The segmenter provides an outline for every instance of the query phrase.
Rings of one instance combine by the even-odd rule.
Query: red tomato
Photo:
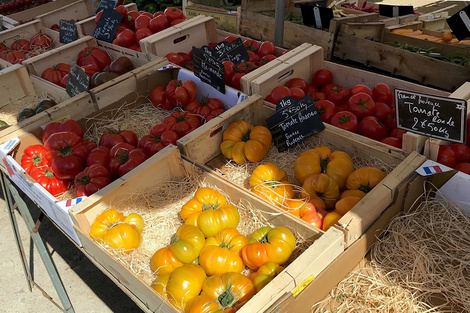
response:
[[[121,14],[123,17],[124,18],[126,17],[128,12],[126,7],[123,5],[118,5],[114,10]]]
[[[270,54],[262,56],[258,62],[257,66],[261,66],[270,62],[276,59],[276,56],[272,54]]]
[[[375,116],[382,122],[386,123],[390,116],[392,112],[392,110],[388,105],[383,102],[375,102],[375,109],[374,116]]]
[[[115,40],[112,42],[115,43],[117,45],[124,47],[128,47],[135,43],[135,35],[134,31],[130,29],[125,29],[127,30],[124,30],[117,35]]]
[[[117,34],[121,33],[123,31],[128,29],[125,25],[121,23],[120,25],[119,23],[117,30],[116,29],[115,39],[117,36]]]
[[[381,142],[386,144],[389,145],[396,147],[400,149],[402,148],[402,140],[398,139],[400,138],[392,137],[386,137],[382,139]]]
[[[157,108],[161,108],[165,110],[170,110],[174,108],[174,105],[171,104],[169,100],[166,96],[165,89],[160,86],[155,88],[151,91],[149,96],[150,100],[155,107]]]
[[[331,101],[327,100],[318,100],[320,101],[315,101],[314,104],[317,110],[320,115],[323,122],[330,123],[332,118],[335,114],[336,110],[335,111],[335,106]]]
[[[195,115],[188,112],[182,111],[173,112],[173,113],[164,119],[164,123],[168,124],[170,127],[170,129],[176,132],[180,138],[189,133],[195,129],[200,126],[201,123],[199,117]]]
[[[247,51],[248,57],[249,55],[249,60],[247,61],[250,61],[254,63],[258,63],[261,59],[259,55],[252,51]]]
[[[139,44],[141,39],[145,38],[153,34],[153,32],[148,28],[142,28],[137,30],[136,29],[135,36],[135,40],[137,44]]]
[[[315,86],[322,87],[331,84],[333,79],[333,75],[332,72],[326,69],[320,69],[313,74],[312,78],[312,82]]]
[[[111,174],[107,167],[100,164],[94,164],[88,167],[87,167],[75,177],[74,182],[74,190],[77,197],[85,196],[89,196],[108,185],[111,181]]]
[[[356,85],[350,89],[350,94],[353,95],[357,94],[358,93],[365,93],[371,96],[372,96],[372,90],[368,87],[364,85],[360,84],[358,84]]]
[[[353,112],[360,120],[364,117],[373,115],[375,111],[375,103],[370,95],[363,93],[358,93],[350,97],[347,104],[349,111]]]
[[[170,26],[173,26],[183,22],[187,19],[186,18],[182,18],[180,19],[176,19],[172,21],[171,20]]]
[[[349,91],[350,90],[334,84],[330,84],[323,87],[322,87],[321,91],[326,94],[326,99],[332,101],[336,106],[340,106],[347,103],[350,97]]]
[[[218,99],[214,98],[203,97],[200,102],[195,100],[190,103],[186,106],[186,110],[191,113],[199,115],[204,117],[205,121],[208,121],[214,117],[220,114],[224,111],[224,105],[222,101]]]
[[[22,64],[23,61],[26,60],[26,56],[20,51],[12,50],[8,50],[10,51],[3,51],[5,52],[1,54],[1,58],[5,59],[7,61],[12,64]]]
[[[154,33],[158,32],[165,29],[169,27],[169,23],[168,20],[165,15],[161,14],[162,15],[159,15],[150,20],[149,25],[150,30]]]
[[[117,177],[121,177],[142,163],[148,158],[144,150],[136,147],[127,143],[120,142],[111,148],[110,153],[110,162],[109,167],[111,174]]]
[[[126,17],[126,18],[123,19],[123,22],[127,28],[132,29],[130,30],[135,30],[135,20],[141,15],[136,11],[130,11]]]
[[[183,56],[177,53],[169,53],[165,56],[168,60],[168,61],[172,63],[180,66],[183,67],[185,63],[185,60]]]
[[[470,163],[459,163],[454,166],[454,170],[455,169],[462,172],[467,174],[470,175]]]
[[[277,86],[272,90],[270,95],[272,99],[274,102],[273,103],[277,105],[282,98],[292,96],[291,90],[288,87],[284,86]]]
[[[225,61],[221,63],[224,65],[224,78],[226,86],[231,84],[232,77],[234,76],[235,64],[231,61]]]
[[[43,72],[41,76],[41,78],[42,78],[53,83],[57,85],[59,85],[62,79],[65,75],[67,75],[70,70],[70,65],[62,63],[58,63],[50,68],[46,68]]]
[[[151,18],[153,18],[153,14],[149,12],[144,11],[140,11],[138,12],[140,17],[141,15],[146,16],[147,16]]]
[[[111,64],[111,59],[107,52],[95,47],[87,47],[79,52],[77,59],[77,65],[82,66],[86,64],[92,64],[99,68],[101,71],[107,66]]]
[[[51,167],[47,165],[35,168],[31,171],[30,176],[52,195],[55,197],[67,191],[69,187],[69,181],[60,179],[55,175]]]
[[[241,90],[241,81],[240,83],[241,77],[242,77],[246,74],[244,73],[243,73],[237,72],[239,73],[234,73],[234,75],[232,77],[231,83],[230,85],[234,88],[240,90]]]
[[[393,101],[393,94],[391,89],[387,84],[381,83],[377,83],[374,87],[372,91],[372,94],[374,101],[381,102],[383,102],[391,106]]]
[[[260,46],[258,51],[258,55],[261,57],[271,54],[271,55],[275,55],[275,47],[273,43],[269,41],[264,41]]]
[[[396,120],[395,109],[392,109],[392,111],[389,116],[386,122],[387,127],[392,130],[395,129],[396,129]]]
[[[112,130],[108,130],[110,131],[105,131],[102,135],[99,141],[99,145],[104,146],[110,149],[115,145],[122,142],[130,144],[134,146],[137,146],[138,142],[138,138],[136,134],[134,132],[127,130],[123,130],[119,132],[114,131]]]
[[[143,149],[149,157],[155,154],[161,150],[166,146],[170,144],[176,145],[176,142],[179,138],[178,134],[170,129],[169,124],[162,123],[158,123],[153,126],[150,132],[150,134],[143,137],[142,138],[139,143],[139,148]]]
[[[308,86],[305,80],[301,78],[293,78],[291,79],[284,85],[290,88],[292,87],[296,87],[301,89],[305,92],[307,93],[309,91]],[[316,86],[311,85],[310,84],[312,90],[317,88],[314,87]],[[319,89],[315,90],[318,91],[318,90]]]
[[[189,103],[195,99],[197,95],[197,87],[195,83],[191,80],[187,80],[183,81],[179,80],[171,80],[166,87],[166,96],[169,100],[172,105],[180,107],[185,107]]]
[[[86,64],[80,67],[84,70],[84,71],[90,78],[90,80],[95,73],[100,72],[100,70],[96,65],[92,64]]]
[[[252,39],[245,39],[243,42],[244,46],[247,51],[252,51],[256,53],[257,53],[258,50],[260,45],[259,42]]]
[[[42,140],[44,144],[50,136],[55,133],[62,132],[70,132],[74,133],[80,137],[83,140],[84,132],[81,126],[75,120],[69,119],[61,123],[51,123],[46,126],[42,133]]]
[[[228,36],[224,38],[224,39],[222,40],[230,43],[239,38],[240,37],[234,36]]]
[[[190,54],[182,52],[178,52],[178,54],[182,56],[185,62],[193,61],[192,60],[192,54]]]
[[[357,133],[358,129],[358,120],[356,116],[352,113],[348,111],[340,111],[333,115],[331,119],[331,124],[335,126],[352,132]]]
[[[394,129],[390,132],[390,136],[393,137],[397,138],[401,140],[403,140],[403,136],[407,131],[400,129],[396,128]]]
[[[26,148],[23,155],[21,159],[21,166],[26,172],[26,173],[30,174],[32,170],[39,167],[48,165],[49,163],[46,157],[46,151],[43,145],[31,145]]]
[[[236,66],[236,70],[237,72],[248,73],[254,70],[259,67],[253,62],[251,61],[245,61],[247,62],[242,62]]]
[[[167,18],[170,23],[175,20],[180,19],[184,19],[185,17],[183,13],[179,8],[175,7],[169,7],[164,10],[164,14]]]
[[[143,28],[148,28],[150,21],[152,18],[146,15],[140,15],[135,19],[134,24],[134,28],[136,31]]]
[[[24,52],[27,52],[31,50],[29,41],[24,39],[17,39],[12,43],[11,48],[12,50],[16,50]]]
[[[375,116],[366,116],[360,121],[359,126],[359,133],[362,135],[372,139],[380,141],[381,140],[389,135],[389,131],[387,126],[383,123],[378,120]]]
[[[306,94],[310,94],[319,92],[318,91],[318,89],[315,85],[311,84],[308,84],[307,82],[306,91],[305,89]]]
[[[30,47],[32,50],[41,49],[49,49],[52,45],[52,38],[48,35],[41,32],[40,33],[33,35],[30,40]]]
[[[90,151],[87,157],[86,162],[86,166],[90,166],[94,164],[100,164],[108,168],[110,159],[109,156],[110,149],[104,146],[97,146],[97,147]]]
[[[457,143],[450,145],[450,147],[454,152],[456,157],[456,163],[466,163],[470,162],[470,147],[465,144],[462,144]]]
[[[437,162],[447,166],[450,167],[454,167],[456,164],[456,157],[455,152],[449,147],[450,146],[440,145],[437,160]]]
[[[97,144],[89,140],[85,140],[84,138],[83,142],[86,147],[88,154],[94,149],[97,147]]]
[[[288,89],[290,89],[292,97],[294,97],[297,101],[305,96],[305,92],[301,89],[297,87],[291,87]]]
[[[324,93],[320,92],[312,92],[310,93],[309,93],[313,100],[313,101],[324,100],[326,99],[326,95]]]

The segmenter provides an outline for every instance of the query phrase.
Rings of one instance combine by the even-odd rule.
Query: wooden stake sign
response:
[[[395,99],[397,128],[406,130],[410,132],[448,141],[460,143],[465,143],[467,106],[466,100],[461,99],[449,98],[429,95],[397,89],[395,89]]]
[[[314,4],[308,3],[306,4],[300,4],[300,7],[302,15],[303,24],[310,27],[314,27],[320,29],[329,29],[330,21],[334,18],[333,9],[329,8],[317,6]]]
[[[70,69],[66,87],[66,91],[69,96],[72,97],[84,91],[87,91],[89,87],[90,78],[80,66],[73,64]]]
[[[308,95],[298,101],[292,97],[284,97],[277,105],[275,114],[267,119],[266,120],[267,125],[273,137],[273,139],[279,152],[282,152],[296,145],[305,139],[324,130],[325,127],[310,95]]]
[[[403,5],[402,6],[390,5],[379,4],[379,13],[381,16],[394,17],[402,16],[406,15],[413,14],[413,6],[409,6]]]
[[[458,40],[462,40],[470,36],[470,5],[468,5],[462,10],[461,10],[447,19],[447,23]]]

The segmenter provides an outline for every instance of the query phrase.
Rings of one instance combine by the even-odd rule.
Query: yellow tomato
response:
[[[256,290],[256,292],[258,292],[265,286],[274,279],[274,277],[280,273],[284,268],[281,266],[273,262],[268,262],[259,268],[259,270],[255,272],[253,272],[249,274],[249,278],[253,283]]]
[[[187,264],[194,262],[195,259],[198,258],[201,251],[205,244],[205,237],[203,233],[195,226],[187,224],[183,224],[178,228],[174,239],[169,249],[173,254],[177,260],[178,260],[182,263]]]
[[[165,247],[156,251],[153,255],[151,259],[151,269],[155,274],[160,275],[165,274],[169,274],[175,270],[176,268],[180,267],[184,264],[178,260],[171,251],[169,247]]]

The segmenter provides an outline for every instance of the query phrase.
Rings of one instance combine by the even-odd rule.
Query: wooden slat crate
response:
[[[43,14],[37,16],[36,18],[42,22],[45,27],[50,28],[54,24],[59,25],[60,19],[67,20],[73,20],[77,21],[82,20],[91,16],[95,14],[95,8],[92,3],[92,0],[79,0],[66,5],[62,7]]]
[[[169,146],[163,150],[160,156],[147,161],[144,169],[133,175],[127,175],[124,181],[116,181],[98,193],[79,204],[70,212],[75,223],[75,227],[86,252],[99,263],[126,288],[135,295],[146,305],[149,312],[177,312],[174,307],[160,297],[154,290],[129,268],[121,263],[116,257],[99,245],[92,241],[89,235],[90,226],[97,214],[111,206],[114,201],[127,198],[130,194],[145,192],[150,188],[163,185],[167,181],[179,181],[188,176],[197,176],[208,186],[215,187],[228,196],[231,202],[237,206],[241,202],[246,203],[260,211],[270,223],[276,226],[285,226],[304,236],[304,238],[315,239],[312,245],[291,263],[269,284],[244,305],[238,312],[243,313],[264,311],[276,302],[285,292],[289,292],[299,283],[313,275],[317,275],[343,251],[342,233],[333,228],[324,233],[305,226],[289,215],[281,214],[274,208],[224,180],[220,177],[209,172],[202,170],[191,163],[180,158],[178,150],[173,149]],[[188,195],[193,194],[196,190],[187,190]],[[178,224],[183,221],[174,221]]]
[[[1,15],[0,13],[1,20],[3,21],[1,27],[2,25],[3,29],[2,31],[10,29],[16,27],[19,23],[16,21],[12,19],[7,16]]]
[[[51,1],[47,3],[16,13],[8,15],[8,17],[18,22],[26,22],[36,18],[38,16],[49,12],[62,7],[66,5],[70,4],[71,0],[57,0],[55,1]]]
[[[13,42],[18,39],[25,39],[29,41],[32,36],[40,32],[49,35],[52,39],[52,45],[50,50],[52,50],[63,45],[59,41],[59,33],[52,30],[43,26],[39,20],[36,20],[23,24],[11,29],[6,31],[0,32],[0,41],[10,47]],[[4,68],[13,65],[7,61],[3,59],[0,59],[0,67]]]
[[[304,143],[308,149],[317,146],[319,141],[326,145],[330,145],[351,155],[361,158],[373,157],[393,166],[394,170],[377,186],[368,194],[349,212],[344,215],[338,222],[338,227],[345,232],[345,245],[348,246],[361,236],[389,205],[393,204],[399,193],[399,185],[416,169],[416,163],[421,162],[422,156],[413,151],[406,159],[404,154],[390,152],[378,143],[348,132],[342,132],[338,129],[326,124],[326,129],[322,132],[305,140]],[[211,132],[238,119],[242,119],[253,125],[266,125],[265,119],[275,114],[275,109],[260,97],[256,95],[249,98],[258,97],[255,101],[241,103],[223,114],[216,120],[209,121],[206,130],[195,131],[179,141],[178,144],[183,154],[193,161],[212,169],[218,169],[222,174],[228,161],[221,155],[220,146],[222,139],[222,132],[215,134]]]

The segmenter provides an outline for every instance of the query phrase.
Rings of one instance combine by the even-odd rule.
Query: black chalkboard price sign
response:
[[[87,91],[89,87],[90,78],[80,66],[73,64],[70,69],[66,87],[66,91],[68,95],[72,97],[84,91]]]
[[[96,39],[101,40],[108,42],[112,42],[117,29],[123,17],[120,13],[113,9],[109,8],[103,11],[103,13],[98,22],[93,35]]]
[[[59,39],[60,43],[69,43],[74,41],[78,39],[77,27],[75,22],[74,21],[64,20],[61,19],[59,25],[60,30]]]
[[[225,94],[224,66],[221,61],[217,60],[213,55],[211,50],[206,47],[199,49],[193,47],[193,60],[194,72],[195,76],[200,78],[204,82],[211,85],[219,91]]]
[[[249,56],[243,43],[241,39],[242,38],[238,38],[231,42],[223,41],[217,44],[212,50],[212,54],[217,60],[221,62],[226,61],[232,61],[236,65],[249,60]]]
[[[116,6],[118,0],[101,0],[97,8],[96,13],[97,13],[100,11],[105,10],[111,8],[109,9],[114,9]]]
[[[395,99],[397,128],[403,129],[411,132],[435,138],[458,143],[465,143],[466,126],[467,106],[466,100],[422,94],[399,89],[395,89]]]
[[[413,6],[405,5],[400,6],[392,5],[379,4],[379,13],[381,16],[394,17],[402,16],[406,15],[413,14]]]
[[[325,127],[310,95],[308,95],[299,100],[292,97],[284,97],[277,105],[275,114],[267,119],[266,120],[267,125],[272,135],[274,141],[279,152],[282,152],[296,145],[305,139],[324,130]]]

